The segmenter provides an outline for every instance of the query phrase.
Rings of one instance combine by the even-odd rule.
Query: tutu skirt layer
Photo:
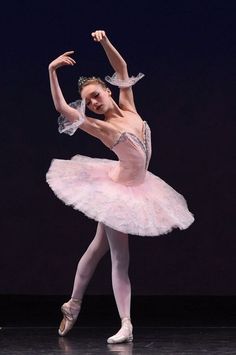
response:
[[[142,184],[134,186],[127,186],[114,181],[110,178],[109,174],[120,162],[111,160],[86,157],[86,156],[77,155],[70,160],[53,159],[46,177],[49,185],[56,195],[59,198],[67,205],[71,206],[75,209],[80,211],[90,218],[103,223],[108,226],[124,233],[143,236],[156,236],[168,233],[174,228],[186,229],[194,220],[194,216],[189,212],[185,198],[161,179],[155,175],[147,171],[145,178]]]

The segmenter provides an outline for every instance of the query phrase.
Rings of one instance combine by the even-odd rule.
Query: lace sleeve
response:
[[[112,77],[108,76],[105,77],[105,80],[111,84],[119,87],[120,88],[127,88],[132,86],[142,78],[144,77],[144,74],[142,73],[140,73],[136,76],[132,76],[125,80],[120,79],[117,77],[117,73],[114,73]]]
[[[71,103],[68,105],[74,108],[79,112],[78,119],[72,122],[68,120],[65,116],[61,115],[58,118],[58,129],[59,133],[65,133],[71,135],[69,136],[73,135],[80,125],[84,122],[85,118],[85,100],[77,100]]]

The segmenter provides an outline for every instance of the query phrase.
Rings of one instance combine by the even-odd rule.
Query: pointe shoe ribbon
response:
[[[116,344],[128,342],[132,342],[133,340],[133,336],[132,331],[133,329],[130,318],[125,317],[125,318],[122,319],[122,325],[120,329],[116,334],[111,337],[110,336],[107,340],[107,343],[112,344]]]

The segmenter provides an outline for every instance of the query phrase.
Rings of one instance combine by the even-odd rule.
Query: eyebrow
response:
[[[85,99],[87,104],[87,100],[89,100],[93,95],[93,94],[97,93],[97,90],[92,91]]]

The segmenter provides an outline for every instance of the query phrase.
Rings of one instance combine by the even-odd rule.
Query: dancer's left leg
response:
[[[129,246],[128,235],[118,231],[112,229],[112,228],[105,226],[105,229],[110,249],[112,265],[112,282],[113,290],[118,310],[121,320],[121,328],[118,333],[108,339],[108,343],[120,343],[125,342],[132,341],[133,338],[132,333],[132,326],[130,318],[131,289],[130,281],[128,273],[129,265]]]

